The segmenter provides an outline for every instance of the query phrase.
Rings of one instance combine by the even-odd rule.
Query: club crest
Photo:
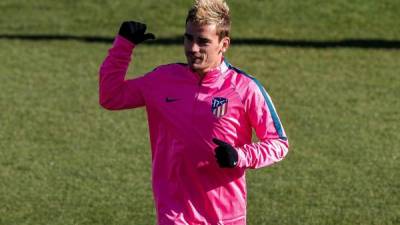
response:
[[[223,116],[227,113],[228,107],[228,99],[226,98],[218,97],[214,97],[212,101],[212,105],[211,108],[212,112],[215,117],[219,118]]]

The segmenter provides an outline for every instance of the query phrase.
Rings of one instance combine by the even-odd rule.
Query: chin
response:
[[[188,64],[189,66],[192,70],[197,70],[195,71],[199,70],[202,70],[203,68],[203,67],[197,64],[188,63],[190,64]]]
[[[190,69],[194,72],[196,73],[203,74],[204,70],[202,67],[192,66],[194,65],[189,65]]]

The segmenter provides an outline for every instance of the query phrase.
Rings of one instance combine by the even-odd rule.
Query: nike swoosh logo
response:
[[[177,101],[180,99],[172,98],[167,97],[166,99],[165,97],[165,101],[168,103]]]

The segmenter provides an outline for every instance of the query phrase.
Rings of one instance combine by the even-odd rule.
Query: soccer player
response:
[[[130,109],[145,106],[147,112],[152,154],[152,184],[158,225],[208,224],[241,225],[246,224],[246,189],[245,170],[269,166],[283,159],[288,151],[288,141],[286,135],[271,99],[259,81],[228,63],[224,56],[230,45],[230,23],[229,8],[224,0],[197,0],[189,11],[186,20],[186,27],[184,35],[184,47],[187,63],[177,63],[159,66],[152,71],[134,79],[124,80],[133,50],[143,41],[155,38],[153,34],[146,32],[146,25],[138,22],[123,22],[108,55],[100,68],[99,99],[101,106],[110,110]],[[252,143],[252,129],[254,129],[259,141]]]

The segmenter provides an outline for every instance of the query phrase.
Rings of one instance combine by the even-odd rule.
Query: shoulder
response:
[[[159,65],[151,71],[145,74],[144,76],[148,82],[155,84],[165,83],[169,83],[174,82],[178,79],[182,79],[183,76],[181,75],[187,73],[187,67],[185,64],[179,63],[173,63],[169,64]]]
[[[172,64],[167,64],[161,65],[155,68],[152,72],[163,73],[173,73],[180,72],[186,69],[186,64],[182,63],[170,63]]]
[[[243,70],[228,63],[227,62],[228,68],[230,70],[229,77],[230,81],[231,80],[232,84],[235,88],[238,93],[243,96],[244,95],[248,95],[249,93],[253,93],[264,89],[264,88],[260,81],[253,76]]]

